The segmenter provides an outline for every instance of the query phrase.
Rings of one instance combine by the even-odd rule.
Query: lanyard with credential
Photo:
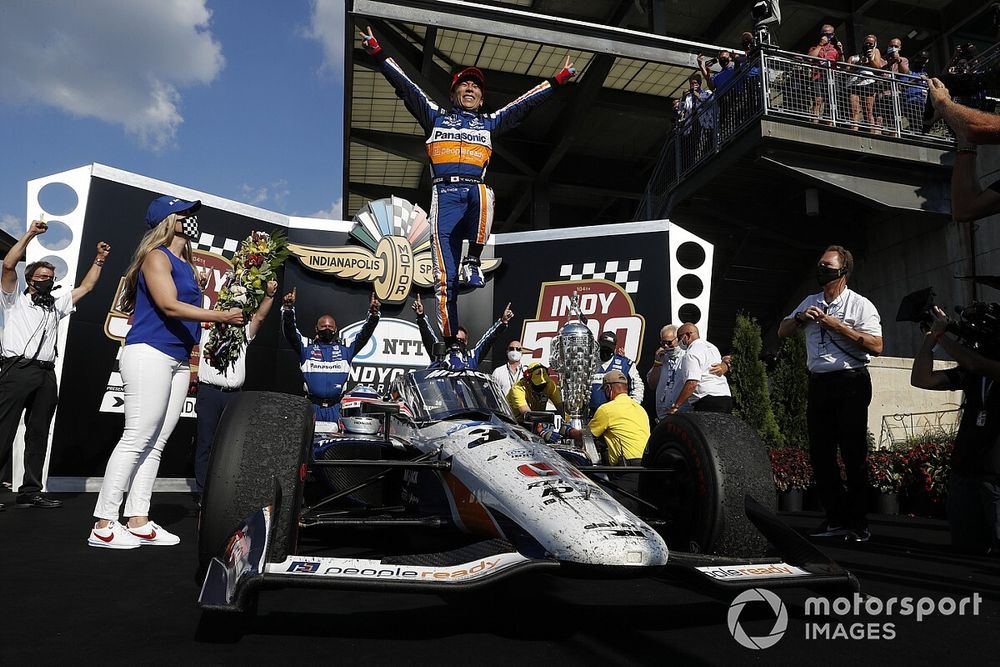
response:
[[[976,427],[984,427],[986,424],[987,415],[986,404],[989,394],[992,389],[993,383],[992,379],[987,386],[987,380],[984,376],[982,379],[981,394],[982,399],[981,408],[977,415],[976,422]]]

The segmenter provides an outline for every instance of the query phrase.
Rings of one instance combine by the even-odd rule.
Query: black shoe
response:
[[[63,503],[59,500],[50,499],[45,497],[40,493],[31,493],[29,494],[19,494],[16,499],[15,503],[15,507],[20,508],[25,508],[32,507],[48,509],[61,507]]]
[[[859,529],[852,529],[848,531],[844,538],[845,542],[861,543],[869,541],[871,537],[870,529],[866,528]]]
[[[833,524],[827,521],[825,521],[808,534],[812,537],[845,537],[850,531],[845,527]]]

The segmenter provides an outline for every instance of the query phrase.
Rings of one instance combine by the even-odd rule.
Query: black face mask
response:
[[[547,385],[548,384],[535,385],[537,384],[531,383],[531,386],[533,390],[537,393],[542,393],[545,389]]]
[[[726,68],[731,60],[728,58],[719,58],[718,61],[720,65],[722,68]]]
[[[815,272],[817,283],[822,287],[835,280],[847,274],[847,270],[842,268],[840,269],[822,266],[818,266]]]
[[[328,329],[324,329],[317,332],[316,339],[322,343],[327,344],[333,343],[336,336],[336,332]]]
[[[34,289],[37,294],[46,295],[50,294],[54,286],[54,279],[49,278],[44,280],[35,282],[32,283]]]
[[[601,361],[607,361],[613,357],[614,351],[612,348],[602,347],[599,348],[599,353]]]

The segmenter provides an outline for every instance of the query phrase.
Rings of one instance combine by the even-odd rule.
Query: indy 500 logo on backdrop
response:
[[[641,343],[644,331],[644,318],[636,313],[631,297],[620,284],[602,279],[550,282],[541,283],[536,318],[524,321],[521,338],[525,362],[538,361],[548,366],[551,340],[570,317],[570,305],[574,290],[579,294],[581,311],[587,318],[587,325],[596,337],[607,330],[616,333],[619,348],[623,348],[625,355],[638,363]]]

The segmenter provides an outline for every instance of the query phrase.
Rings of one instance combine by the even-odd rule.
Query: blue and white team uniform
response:
[[[634,362],[626,357],[615,353],[608,361],[599,363],[595,368],[592,374],[590,409],[591,417],[599,406],[608,402],[602,390],[603,378],[606,373],[613,370],[621,371],[628,380],[628,395],[638,402],[642,402],[644,390],[644,384]]]
[[[381,61],[382,72],[428,136],[426,143],[431,168],[432,196],[430,219],[432,225],[435,290],[438,302],[438,327],[446,339],[456,334],[459,322],[457,313],[458,275],[463,241],[483,245],[489,237],[494,215],[494,197],[492,189],[484,185],[484,177],[491,157],[493,137],[516,127],[531,110],[550,97],[554,88],[550,80],[545,80],[510,103],[490,114],[439,106],[415,83],[409,78],[394,60],[381,54],[374,56]]]
[[[425,349],[432,360],[428,368],[446,368],[452,370],[460,370],[465,369],[478,370],[482,360],[490,351],[497,335],[506,330],[508,324],[499,319],[487,330],[472,350],[463,351],[453,348],[448,349],[444,360],[434,360],[433,353],[433,346],[437,339],[425,316],[421,315],[416,318]]]
[[[340,405],[351,371],[351,363],[356,355],[369,341],[379,321],[379,314],[370,312],[364,325],[350,345],[346,345],[340,340],[330,343],[324,343],[304,337],[297,328],[294,309],[282,308],[282,323],[283,333],[291,346],[299,355],[300,368],[302,372],[308,397],[313,404],[317,421],[337,422],[339,418]]]

